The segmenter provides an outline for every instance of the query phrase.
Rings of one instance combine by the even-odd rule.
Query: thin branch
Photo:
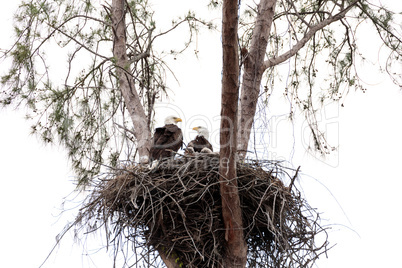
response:
[[[399,43],[402,43],[402,39],[395,35],[389,30],[380,23],[375,23],[375,22],[377,19],[371,15],[370,14],[361,4],[358,4],[358,6],[363,13],[369,17],[372,22],[373,22],[379,34],[380,32],[379,28],[380,28],[386,32],[391,36],[397,40],[398,40]],[[386,44],[387,44],[385,41],[383,42]],[[391,11],[386,10],[389,12]]]
[[[114,124],[118,126],[120,128],[134,135],[135,136],[136,135],[133,131],[128,129],[125,127],[115,122]]]
[[[46,24],[50,27],[54,29],[53,34],[56,30],[57,31],[63,35],[70,39],[80,46],[88,51],[94,55],[98,56],[99,57],[107,60],[111,59],[111,58],[104,56],[100,54],[99,54],[83,44],[72,36],[61,30],[60,29],[61,26],[57,27],[52,26],[51,24]],[[50,38],[52,34],[47,37],[48,38]],[[41,43],[41,45],[43,44],[45,40]],[[38,46],[37,50],[39,48]]]
[[[360,0],[356,0],[346,8],[337,14],[333,16],[331,16],[317,24],[311,27],[309,31],[305,34],[303,38],[293,46],[290,50],[283,54],[277,57],[273,57],[264,62],[262,66],[262,72],[269,68],[277,65],[287,60],[296,54],[314,35],[318,31],[322,29],[328,25],[334,22],[342,19],[350,9],[354,7]]]
[[[287,191],[291,192],[293,186],[296,178],[297,178],[299,170],[300,170],[300,165],[296,170],[295,174],[292,179],[288,187],[289,190]]]

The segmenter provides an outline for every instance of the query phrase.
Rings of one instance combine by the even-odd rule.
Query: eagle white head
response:
[[[173,124],[177,124],[178,122],[182,122],[182,119],[178,117],[172,116],[168,116],[167,118],[166,116],[164,123],[166,124],[164,125]]]
[[[209,132],[207,128],[202,126],[197,126],[199,127],[194,127],[193,130],[196,130],[198,134],[196,135],[202,136],[206,139],[208,140],[209,138]]]

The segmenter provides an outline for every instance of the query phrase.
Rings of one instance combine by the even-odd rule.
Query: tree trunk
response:
[[[244,69],[240,101],[239,123],[238,134],[238,149],[240,158],[244,158],[247,152],[248,144],[256,110],[257,103],[260,90],[262,75],[265,70],[263,64],[274,14],[275,7],[277,0],[261,0],[258,6],[258,13],[256,19],[255,27],[253,31],[252,38],[248,53],[245,57],[244,64]]]
[[[135,87],[134,80],[132,76],[126,50],[126,38],[125,7],[125,0],[113,0],[112,3],[111,17],[113,26],[114,39],[113,54],[116,61],[116,71],[120,88],[124,101],[133,123],[134,128],[133,132],[137,141],[137,146],[139,157],[141,163],[147,163],[149,158],[149,151],[151,143],[151,134],[147,122],[147,117],[144,110]]]
[[[244,240],[242,218],[242,214],[239,197],[237,183],[236,165],[237,143],[237,122],[239,87],[239,71],[237,30],[238,24],[238,0],[223,0],[223,19],[222,34],[223,56],[222,98],[220,134],[220,190],[222,202],[222,212],[225,229],[225,234],[226,244],[223,262],[223,267],[245,267],[247,259],[247,247]]]

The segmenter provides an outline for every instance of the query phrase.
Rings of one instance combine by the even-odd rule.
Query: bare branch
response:
[[[153,42],[152,35],[154,28],[148,30],[148,44],[146,49],[143,53],[130,57],[129,63],[131,64],[145,58],[149,57]]]
[[[328,25],[336,21],[341,20],[352,7],[356,6],[359,1],[360,0],[356,0],[346,8],[337,14],[333,16],[331,16],[317,24],[311,27],[309,31],[305,34],[303,38],[287,52],[277,57],[273,57],[267,60],[263,63],[261,72],[266,70],[266,69],[279,64],[287,60],[293,56],[312,38],[314,34]]]
[[[130,130],[123,126],[117,123],[113,123],[116,125],[120,128],[134,135],[135,137],[136,134],[131,130]]]

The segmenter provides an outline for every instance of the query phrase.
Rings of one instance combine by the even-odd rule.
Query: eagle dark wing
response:
[[[188,143],[187,147],[191,147],[193,148],[195,152],[202,152],[200,151],[204,148],[207,148],[213,151],[213,148],[209,141],[203,136],[201,136],[197,135],[195,139]]]
[[[181,129],[177,126],[172,124],[173,125],[165,125],[164,127],[156,128],[153,139],[153,144],[151,148],[150,153],[151,161],[153,160],[171,156],[173,155],[172,151],[177,152],[182,146],[183,141],[183,137]]]
[[[176,125],[166,125],[166,132],[165,130],[166,136],[169,136],[167,146],[172,150],[176,152],[183,146],[183,137],[182,130]]]
[[[156,128],[155,131],[152,142],[152,145],[150,151],[150,155],[151,161],[159,158],[160,155],[162,151],[158,148],[157,143],[158,145],[158,141],[162,141],[163,138],[162,137],[165,131],[165,127],[159,127],[161,128]]]

